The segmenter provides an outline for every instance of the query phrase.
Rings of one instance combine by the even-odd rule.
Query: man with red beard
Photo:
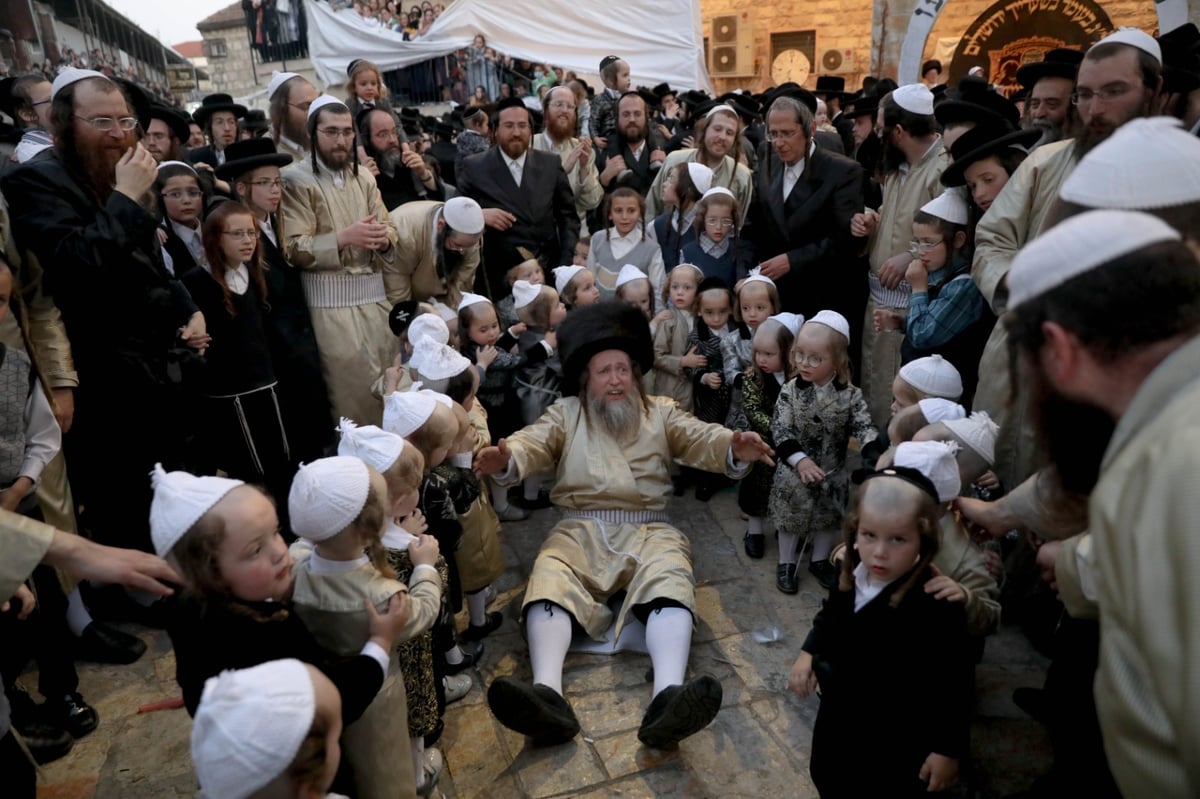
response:
[[[64,440],[72,489],[83,510],[80,521],[97,541],[150,551],[148,516],[150,493],[145,476],[156,462],[183,464],[188,419],[176,413],[180,405],[179,364],[187,359],[185,345],[202,352],[207,345],[203,319],[184,289],[163,266],[154,218],[144,197],[156,179],[156,160],[135,140],[136,121],[121,87],[103,75],[86,70],[64,69],[53,84],[51,118],[55,144],[53,153],[21,166],[0,180],[0,186],[10,205],[15,242],[42,265],[45,288],[61,311],[79,379],[73,425]]]
[[[544,130],[533,137],[533,146],[535,150],[553,153],[559,156],[575,199],[575,208],[581,220],[585,218],[588,212],[598,207],[604,196],[604,191],[600,183],[590,138],[575,138],[577,111],[575,96],[572,90],[565,86],[556,86],[548,91],[544,98]]]
[[[1161,48],[1153,38],[1137,29],[1123,28],[1090,47],[1080,65],[1073,99],[1081,122],[1075,139],[1040,146],[1019,166],[978,225],[972,277],[998,316],[1004,312],[1007,296],[1005,279],[1014,255],[1041,231],[1063,181],[1080,158],[1130,119],[1149,116],[1161,83]],[[1036,454],[1031,430],[1026,420],[1027,401],[1019,395],[1010,408],[1008,353],[1003,325],[995,326],[980,362],[980,380],[974,404],[975,410],[985,410],[1001,425],[997,441],[995,470],[1004,485],[1013,488],[1033,472]]]

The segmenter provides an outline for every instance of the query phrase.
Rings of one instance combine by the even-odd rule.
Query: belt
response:
[[[870,298],[878,307],[907,308],[909,304],[911,289],[908,284],[903,282],[895,289],[888,289],[883,287],[877,275],[869,275]]]
[[[386,301],[386,293],[382,273],[376,272],[365,274],[350,274],[343,272],[327,272],[306,271],[302,273],[302,284],[306,300],[310,308],[333,308],[361,306]]]
[[[669,515],[664,511],[635,511],[608,509],[602,510],[581,510],[567,509],[564,514],[565,518],[589,520],[615,524],[634,524],[669,523]]]

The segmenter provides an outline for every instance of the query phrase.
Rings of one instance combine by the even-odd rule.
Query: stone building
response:
[[[265,91],[273,70],[293,71],[304,76],[318,87],[322,86],[308,58],[264,62],[252,46],[245,13],[238,0],[197,23],[203,42],[203,52],[206,59],[212,92],[229,94],[250,107],[267,108]]]

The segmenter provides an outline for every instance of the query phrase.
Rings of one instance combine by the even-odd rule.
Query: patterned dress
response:
[[[725,336],[736,335],[736,330],[731,322],[724,337],[714,333],[703,321],[698,320],[688,337],[684,352],[695,348],[697,353],[707,357],[707,365],[702,367],[688,367],[684,369],[693,386],[693,413],[699,420],[724,424],[729,408],[730,396],[730,382],[724,379],[722,353],[722,341]],[[701,378],[711,371],[723,376],[721,386],[717,389],[713,389],[701,383]]]
[[[433,635],[430,629],[417,636],[397,645],[398,664],[404,680],[407,699],[409,736],[414,738],[427,736],[436,729],[440,715],[437,698],[433,660]],[[407,550],[387,549],[389,563],[397,573],[397,579],[407,584],[410,580],[414,568]],[[446,560],[439,555],[436,565],[443,587],[443,608],[445,608],[445,588],[448,584],[449,574]]]
[[[747,431],[757,432],[769,445],[774,446],[771,427],[772,417],[781,389],[779,379],[773,374],[764,374],[756,369],[753,375],[740,377]],[[741,480],[738,489],[738,504],[741,511],[752,516],[767,516],[769,497],[775,476],[775,468],[756,462],[747,476]]]
[[[862,446],[878,436],[860,388],[832,380],[824,386],[818,387],[797,377],[782,386],[771,424],[771,431],[775,445],[777,464],[769,501],[769,517],[779,530],[802,535],[813,531],[837,529],[841,523],[848,500],[848,476],[845,465],[850,436],[856,437]],[[805,485],[786,459],[797,452],[805,452],[826,474],[825,480]]]

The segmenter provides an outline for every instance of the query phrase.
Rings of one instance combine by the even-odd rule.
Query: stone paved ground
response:
[[[487,710],[482,685],[501,675],[531,676],[526,646],[518,631],[517,616],[525,578],[541,539],[555,517],[554,510],[540,511],[527,523],[507,525],[504,551],[508,570],[496,586],[506,623],[488,641],[472,694],[448,710],[441,747],[449,764],[441,786],[448,799],[543,797],[793,797],[803,799],[817,796],[806,771],[817,698],[802,701],[786,690],[787,674],[822,597],[805,571],[800,595],[788,597],[775,590],[772,541],[764,561],[750,561],[741,550],[742,523],[731,490],[704,505],[689,499],[672,501],[672,515],[692,540],[700,620],[693,639],[691,669],[716,675],[724,686],[724,705],[715,723],[670,753],[641,747],[635,735],[650,694],[646,655],[569,655],[563,684],[583,726],[581,735],[568,745],[538,750],[495,722]],[[183,709],[137,715],[137,706],[176,695],[173,657],[165,634],[140,629],[151,648],[133,667],[82,666],[82,692],[101,712],[101,728],[78,743],[70,756],[46,768],[38,797],[120,799],[192,796],[196,790],[188,754],[189,721]],[[1006,628],[989,640],[984,662],[977,668],[978,706],[973,736],[975,797],[1000,797],[1024,788],[1049,762],[1044,732],[1011,703],[1011,691],[1021,685],[1040,685],[1046,664],[1014,629]]]

